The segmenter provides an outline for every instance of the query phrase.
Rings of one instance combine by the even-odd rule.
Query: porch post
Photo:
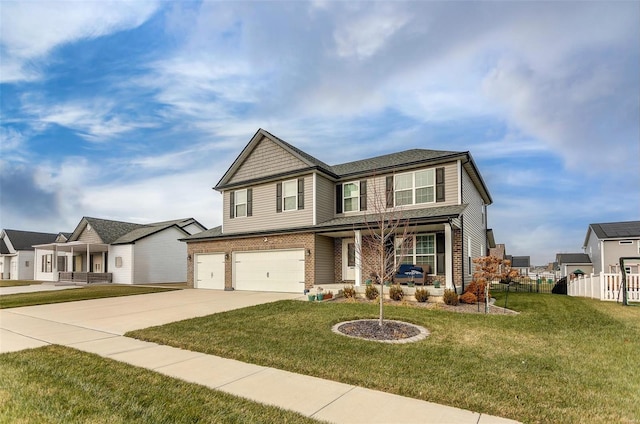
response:
[[[90,250],[89,243],[87,243],[87,252],[86,267],[86,271],[87,273],[91,272],[90,269]]]
[[[454,289],[453,274],[453,260],[452,237],[452,231],[450,223],[444,223],[445,253],[445,288],[450,289]]]
[[[72,273],[74,272],[75,264],[74,249],[72,245],[71,247],[71,270],[70,272]],[[68,273],[70,271],[67,269]]]
[[[53,281],[58,281],[59,279],[59,274],[60,270],[58,268],[58,254],[57,245],[58,244],[54,245],[54,263],[55,265],[52,264],[52,269],[55,269],[52,278]]]
[[[362,252],[362,238],[360,230],[355,230],[355,286],[361,286],[362,280],[362,262],[361,258]]]

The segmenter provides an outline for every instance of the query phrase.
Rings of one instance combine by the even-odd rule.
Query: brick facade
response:
[[[313,252],[315,249],[315,235],[312,233],[299,233],[295,234],[275,235],[263,237],[253,237],[238,239],[231,239],[191,242],[187,244],[187,252],[188,256],[187,267],[187,287],[194,288],[194,262],[195,254],[204,253],[224,253],[228,255],[225,259],[225,289],[229,290],[233,288],[232,269],[232,264],[233,252],[262,251],[292,249],[304,249]],[[305,256],[305,288],[309,289],[313,287],[315,282],[315,260],[314,255]]]
[[[463,280],[462,269],[463,260],[462,229],[453,229],[452,232],[453,254],[453,283],[456,288],[461,288],[463,284]]]

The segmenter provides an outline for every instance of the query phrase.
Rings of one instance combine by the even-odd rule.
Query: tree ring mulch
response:
[[[385,319],[382,329],[379,325],[379,319],[362,319],[358,320],[337,323],[332,328],[332,332],[342,335],[355,338],[386,343],[410,343],[419,341],[425,339],[430,333],[426,328],[416,325],[400,321],[390,320]]]

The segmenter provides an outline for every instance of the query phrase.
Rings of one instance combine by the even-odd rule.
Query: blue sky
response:
[[[530,255],[535,265],[552,261],[558,252],[579,252],[589,223],[640,219],[640,2],[389,2],[282,2],[12,1],[0,0],[0,227],[47,232],[72,231],[83,215],[142,223],[191,216],[210,228],[222,223],[221,195],[211,189],[258,128],[262,127],[330,165],[411,148],[471,151],[495,201],[489,209],[489,221],[498,243],[506,243],[509,255]]]

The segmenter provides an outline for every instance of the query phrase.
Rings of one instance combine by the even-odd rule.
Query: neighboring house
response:
[[[619,257],[636,257],[640,256],[640,221],[629,221],[627,222],[603,223],[591,224],[589,225],[583,245],[583,250],[589,257],[593,266],[593,271],[595,274],[604,273],[616,273],[620,272]],[[627,271],[634,274],[638,274],[638,265],[630,265]]]
[[[530,256],[518,256],[506,255],[505,259],[509,260],[511,264],[511,269],[518,270],[519,274],[525,276],[529,275],[529,272],[531,268],[530,260]]]
[[[91,282],[110,282],[124,284],[179,282],[186,281],[187,257],[186,246],[178,240],[207,229],[194,219],[190,218],[147,224],[139,224],[94,218],[84,217],[77,226],[74,232],[65,238],[61,233],[55,242],[35,245],[35,275],[37,280],[54,281]]]
[[[493,236],[487,228],[487,206],[492,203],[491,196],[469,152],[440,151],[415,149],[333,166],[328,165],[260,128],[214,188],[223,195],[223,226],[184,238],[188,249],[188,285],[203,288],[297,292],[326,284],[349,282],[359,285],[365,281],[373,270],[367,264],[372,256],[365,243],[376,220],[374,206],[379,199],[388,211],[399,211],[413,233],[408,239],[409,253],[402,261],[424,266],[428,283],[438,279],[447,287],[460,289],[471,280],[473,269],[472,258],[486,255],[493,243]]]
[[[586,275],[593,273],[593,266],[588,255],[584,253],[558,253],[556,256],[557,268],[559,271],[561,277],[566,277],[573,278],[575,271],[581,271]]]
[[[3,229],[0,235],[0,279],[23,280],[34,280],[34,250],[33,245],[37,244],[54,242],[57,238],[58,234]]]

